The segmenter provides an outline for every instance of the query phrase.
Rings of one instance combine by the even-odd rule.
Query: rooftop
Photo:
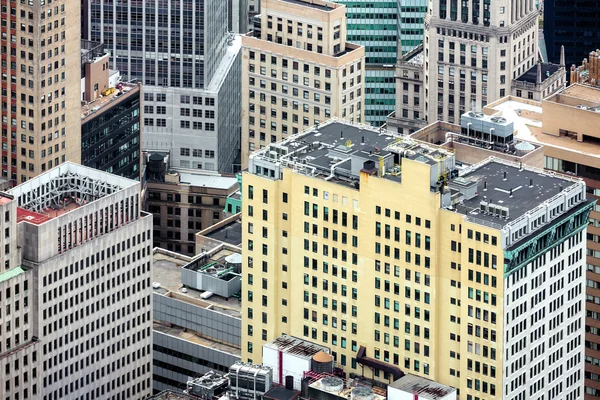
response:
[[[310,383],[309,384],[309,397],[313,397],[311,392],[316,391],[320,391],[329,394],[329,396],[314,395],[314,397],[319,398],[323,397],[328,398],[332,397],[339,399],[361,399],[368,398],[372,400],[386,400],[386,394],[384,390],[376,386],[365,385],[366,382],[362,381],[358,378],[351,381],[343,379],[339,377],[326,376]]]
[[[108,90],[107,94],[93,101],[82,103],[81,110],[81,118],[82,124],[92,119],[97,115],[110,108],[108,106],[113,104],[118,100],[120,101],[127,98],[135,93],[139,92],[139,88],[138,84],[120,82],[117,88],[112,88],[115,90]]]
[[[319,352],[330,353],[330,348],[298,338],[286,335],[283,335],[263,345],[263,347],[279,351],[283,353],[294,355],[301,358],[309,359]]]
[[[566,96],[592,103],[590,104],[591,108],[600,106],[600,88],[588,85],[578,84],[573,84],[556,93],[552,96],[546,99],[546,101],[560,102],[561,96]]]
[[[12,196],[6,195],[8,194],[2,193],[0,191],[0,205],[4,205],[9,203],[14,200],[13,199]]]
[[[400,59],[400,63],[413,64],[419,66],[423,65],[424,59],[424,54],[423,45],[419,43],[419,45],[407,53],[403,55]]]
[[[211,174],[208,174],[204,172],[193,173],[189,172],[184,172],[177,170],[180,176],[180,184],[186,184],[197,187],[203,187],[226,190],[237,186],[237,179],[234,177],[230,177]]]
[[[217,93],[225,80],[239,53],[241,48],[241,35],[232,35],[228,39],[226,51],[219,64],[211,80],[207,85],[206,90]]]
[[[287,389],[284,387],[279,386],[275,386],[267,392],[262,396],[266,399],[285,400],[291,400],[299,396],[299,392],[292,390]]]
[[[340,7],[340,5],[332,2],[320,0],[280,0],[284,2],[293,4],[312,8],[317,9],[323,11],[330,11]]]
[[[439,145],[434,145],[407,137],[399,137],[381,130],[338,122],[334,120],[302,133],[270,145],[250,155],[248,172],[270,179],[281,179],[283,168],[289,168],[296,173],[361,190],[360,173],[372,175],[402,183],[402,174],[415,170],[406,167],[410,161],[424,164],[429,167],[429,181],[422,182],[433,192],[442,192],[440,207],[466,215],[467,220],[507,232],[517,229],[523,221],[544,208],[554,207],[556,201],[566,201],[577,195],[577,202],[581,201],[582,181],[565,176],[561,176],[498,157],[490,156],[468,167],[458,168],[455,153]],[[506,241],[506,245],[522,235],[523,231]],[[524,151],[528,151],[525,143],[521,143]],[[570,203],[565,209],[570,208],[574,203]],[[487,204],[484,210],[482,202]]]
[[[514,122],[515,130],[515,138],[546,146],[558,147],[565,148],[578,153],[594,157],[600,158],[600,145],[595,141],[590,140],[583,142],[576,141],[576,138],[567,136],[557,136],[543,133],[542,128],[542,108],[541,103],[513,97],[511,96],[489,104],[487,107],[496,112],[501,112],[503,116],[510,119]]]
[[[526,71],[520,76],[516,78],[516,81],[525,82],[535,84],[537,83],[538,64],[534,64],[530,69]],[[542,70],[542,74],[541,78],[543,82],[550,77],[560,69],[560,65],[549,63],[541,63]]]
[[[401,177],[399,166],[404,158],[424,163],[433,166],[452,156],[452,152],[438,146],[396,135],[385,130],[359,124],[353,124],[332,119],[325,123],[277,143],[272,144],[250,155],[249,172],[259,174],[270,169],[288,167],[299,173],[320,178],[337,183],[357,187],[360,171],[376,172],[387,179],[400,181]],[[274,177],[279,177],[279,173],[275,173]]]
[[[19,222],[24,221],[39,225],[55,218],[119,191],[140,184],[135,181],[70,162],[66,162],[9,190],[7,194],[13,197],[17,202],[17,217]]]
[[[193,259],[186,256],[160,249],[155,249],[153,256],[154,273],[153,278],[153,282],[159,283],[161,287],[153,290],[157,293],[164,295],[205,308],[209,308],[214,311],[223,313],[234,317],[241,318],[241,304],[239,300],[235,298],[228,299],[215,295],[207,299],[202,299],[201,296],[203,292],[187,287],[185,293],[181,291],[183,287],[181,276],[181,268]]]
[[[415,395],[415,398],[423,399],[432,400],[440,399],[456,391],[455,389],[418,376],[407,374],[389,385],[388,389],[393,388],[412,395]]]
[[[239,246],[242,242],[242,225],[240,217],[234,219],[225,225],[219,227],[211,231],[205,232],[209,229],[199,232],[204,236],[217,241],[228,243],[235,246]]]
[[[504,225],[516,220],[542,203],[556,196],[569,186],[575,185],[574,181],[538,170],[524,167],[521,169],[517,166],[492,160],[487,161],[475,166],[472,170],[461,176],[461,178],[477,184],[476,196],[469,199],[465,198],[456,208],[458,212],[489,223]],[[504,219],[494,214],[480,212],[481,201],[483,201],[507,208],[507,215]]]

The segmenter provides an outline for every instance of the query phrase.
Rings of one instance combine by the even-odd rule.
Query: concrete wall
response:
[[[97,99],[101,94],[101,92],[109,87],[109,55],[107,54],[103,57],[95,62],[85,63],[85,90],[83,100],[86,101],[92,101]],[[97,83],[97,90],[93,89]]]
[[[190,377],[199,376],[211,370],[217,370],[226,372],[231,365],[240,360],[239,356],[227,353],[192,342],[159,332],[154,331],[153,335],[154,339],[154,347],[153,356],[154,366],[153,371],[154,375],[153,384],[153,390],[158,391],[169,389],[181,388]],[[177,386],[173,385],[174,382],[180,383]]]
[[[544,148],[540,147],[521,157],[514,155],[494,151],[461,143],[454,142],[451,146],[445,146],[455,150],[456,159],[461,162],[468,164],[474,164],[484,160],[490,157],[494,157],[503,159],[514,162],[522,162],[527,165],[534,167],[543,169],[544,165]]]
[[[577,141],[583,141],[583,135],[591,136],[596,138],[600,138],[600,114],[595,112],[576,108],[576,105],[582,104],[587,105],[585,100],[576,100],[561,95],[556,95],[556,101],[542,101],[543,114],[542,112],[542,120],[543,132],[560,137],[561,130],[577,133]]]
[[[195,331],[206,337],[216,341],[239,347],[241,343],[241,319],[192,304],[165,296],[160,294],[154,293],[154,319],[159,321],[166,322]]]

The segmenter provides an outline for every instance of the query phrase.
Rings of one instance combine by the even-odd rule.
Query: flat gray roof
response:
[[[184,301],[186,297],[191,298],[197,306],[199,301],[205,303],[207,307],[212,306],[211,310],[239,318],[241,318],[241,300],[232,297],[228,299],[215,295],[211,296],[208,300],[200,297],[203,292],[196,290],[192,288],[186,287],[186,293],[180,292],[183,285],[181,279],[181,271],[182,267],[191,261],[192,257],[180,256],[173,253],[171,256],[167,251],[158,250],[153,253],[153,281],[161,284],[160,288],[154,290],[154,292],[164,295],[169,291],[181,295],[176,299]]]
[[[233,221],[204,235],[205,236],[212,239],[231,244],[231,245],[238,246],[242,243],[242,224],[240,218]]]
[[[539,205],[562,192],[567,187],[575,184],[574,182],[556,175],[523,169],[495,161],[491,161],[461,177],[477,182],[477,196],[468,200],[464,200],[462,205],[456,206],[459,212],[487,222],[505,224],[518,218]],[[486,201],[509,209],[509,217],[506,221],[490,215],[479,212],[481,201]],[[529,187],[531,179],[534,187]],[[487,182],[487,191],[483,188]],[[506,172],[506,180],[503,179]]]

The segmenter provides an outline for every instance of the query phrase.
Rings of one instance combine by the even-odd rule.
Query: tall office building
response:
[[[261,4],[260,0],[248,0],[248,10],[249,20],[250,20],[255,16],[259,14],[260,14],[260,4]]]
[[[80,125],[78,114],[66,111],[79,108],[80,28],[78,23],[80,16],[80,5],[79,1],[61,2],[16,2],[3,11],[6,31],[2,38],[4,71],[2,97],[4,106],[2,110],[2,176],[16,183],[25,181],[67,160],[79,162],[81,156],[80,145]]]
[[[346,6],[348,40],[365,46],[365,122],[378,127],[384,124],[387,116],[393,112],[396,99],[395,74],[394,68],[396,61],[400,56],[399,52],[407,52],[423,42],[423,20],[427,6],[427,0],[392,1],[386,0],[373,0],[358,2],[351,0],[334,0]]]
[[[242,167],[246,166],[249,154],[253,151],[334,117],[356,122],[364,122],[364,47],[347,42],[345,6],[321,0],[262,0],[260,19],[252,32],[242,37],[242,89]]]
[[[229,32],[233,32],[243,34],[248,31],[249,21],[249,7],[248,0],[227,0],[228,6],[228,28]]]
[[[136,79],[144,84],[143,150],[170,151],[172,161],[177,167],[188,168],[195,161],[202,161],[202,169],[232,173],[234,160],[239,156],[240,86],[240,39],[228,34],[228,2],[222,0],[196,1],[192,0],[176,1],[138,1],[135,6],[126,3],[117,5],[110,1],[97,1],[87,0],[84,4],[83,25],[88,30],[82,34],[86,40],[103,43],[112,56],[113,68],[121,72],[127,82]],[[202,157],[195,157],[180,150],[194,145],[202,145]]]
[[[122,82],[119,72],[109,68],[109,54],[105,52],[102,44],[82,41],[81,79],[82,95],[81,120],[81,164],[87,166],[135,180],[140,180],[141,174],[141,91],[141,83],[134,84]]]
[[[579,179],[558,176],[498,158],[490,158],[458,171],[454,153],[436,145],[390,135],[361,126],[330,122],[252,154],[243,181],[243,257],[252,268],[244,269],[242,359],[261,363],[260,345],[285,333],[327,345],[344,371],[387,382],[409,372],[459,389],[461,399],[539,399],[544,398],[583,399],[586,222],[593,202],[586,199],[586,184]]]
[[[515,136],[519,139],[525,139],[535,144],[544,146],[544,168],[555,172],[579,177],[585,181],[588,198],[600,200],[600,130],[600,110],[597,106],[600,102],[600,88],[592,86],[574,84],[539,102],[517,99],[513,97],[505,98],[490,104],[483,110],[487,114],[514,120],[518,128]],[[600,396],[600,357],[597,352],[600,346],[600,207],[597,203],[590,214],[587,236],[586,261],[587,265],[586,282],[586,317],[585,324],[586,336],[585,373],[586,399],[592,400]],[[596,76],[587,70],[572,71],[571,83],[586,75],[593,80]]]
[[[3,398],[65,399],[141,399],[151,395],[152,354],[151,277],[152,264],[151,235],[152,218],[140,212],[140,183],[67,162],[1,195],[3,236],[2,249],[3,272],[0,276],[2,315],[1,345],[3,377],[0,393]]]
[[[493,2],[476,0],[429,0],[429,9],[425,18],[425,35],[424,48],[426,60],[424,69],[425,115],[429,122],[440,120],[454,122],[467,110],[481,110],[485,105],[511,93],[511,81],[536,65],[538,53],[538,13],[533,0],[502,0]]]
[[[544,35],[549,61],[556,63],[560,62],[561,52],[561,46],[565,47],[565,57],[566,65],[579,64],[591,49],[597,48],[600,41],[600,3],[596,1],[578,0],[544,0]]]

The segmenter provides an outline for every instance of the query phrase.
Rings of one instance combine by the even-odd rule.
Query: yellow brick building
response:
[[[453,153],[434,145],[393,137],[363,126],[331,122],[253,154],[243,178],[243,255],[248,264],[243,273],[243,361],[261,362],[261,345],[285,333],[331,347],[337,364],[348,372],[391,383],[400,372],[416,374],[459,389],[463,399],[535,398],[553,390],[576,399],[583,395],[582,329],[574,328],[582,317],[583,292],[578,287],[584,282],[582,249],[585,245],[585,220],[591,206],[583,182],[559,177],[493,158],[459,171]],[[556,345],[568,346],[560,357],[530,373],[531,363],[555,350]],[[551,304],[560,281],[570,293],[560,292],[569,311]],[[548,382],[543,378],[559,364],[563,374]],[[553,274],[549,267],[560,260],[569,267]],[[552,345],[546,343],[547,334],[554,338],[555,330],[562,332]],[[555,317],[562,322],[545,325]],[[565,273],[573,273],[565,284]]]
[[[261,20],[250,34],[242,36],[242,154],[242,166],[246,168],[249,154],[264,147],[333,117],[341,118],[354,122],[364,122],[364,47],[347,41],[345,6],[324,0],[261,0]]]

